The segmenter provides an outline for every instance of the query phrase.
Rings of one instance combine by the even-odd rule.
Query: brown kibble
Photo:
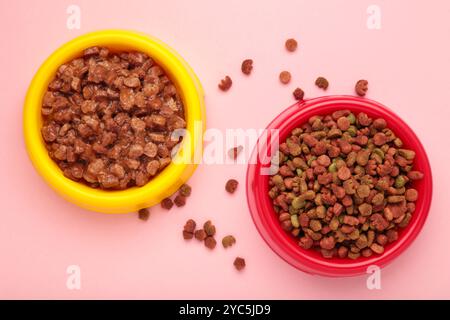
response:
[[[297,87],[293,92],[293,95],[296,100],[300,101],[304,99],[304,91],[300,88]]]
[[[140,220],[147,221],[150,215],[150,212],[148,208],[143,208],[138,211],[138,216]]]
[[[282,71],[279,76],[279,79],[282,84],[287,84],[289,83],[291,79],[291,75],[290,72],[286,71]]]
[[[213,236],[207,236],[204,241],[205,246],[210,249],[211,249],[211,250],[215,248],[217,243]]]
[[[418,171],[409,171],[407,175],[409,179],[414,180],[418,180],[422,179],[424,175],[423,174],[422,172]]]
[[[203,229],[200,229],[195,231],[195,238],[200,241],[201,241],[205,240],[208,235],[206,233]]]
[[[290,52],[294,52],[297,48],[298,44],[296,40],[292,38],[288,39],[287,39],[285,43],[285,48]]]
[[[225,190],[229,193],[233,194],[236,190],[239,184],[237,180],[233,179],[229,179],[226,184],[225,186]]]
[[[241,66],[241,70],[245,75],[249,75],[252,71],[253,67],[253,60],[251,59],[247,59],[243,61]]]
[[[179,191],[180,195],[182,195],[184,197],[189,197],[191,194],[192,189],[188,184],[184,184],[180,187]]]
[[[418,191],[415,189],[411,188],[406,190],[405,195],[406,200],[412,202],[416,201],[418,197]]]
[[[193,234],[194,233],[183,230],[182,235],[183,233],[183,237],[185,240],[189,240],[193,238]]]
[[[173,202],[174,202],[174,204],[178,207],[183,207],[186,203],[186,197],[180,194],[178,194],[175,198]]]
[[[326,90],[328,88],[329,84],[329,83],[327,79],[323,77],[318,77],[315,82],[315,85],[320,88]]]
[[[205,222],[203,228],[208,236],[214,236],[216,232],[216,228],[215,227],[210,220],[209,220]]]
[[[239,271],[245,268],[246,264],[245,259],[244,259],[240,257],[236,257],[236,260],[235,258],[233,265],[234,263],[235,268]]]
[[[193,219],[189,219],[185,224],[183,230],[191,233],[194,233],[196,227],[196,223]]]
[[[230,247],[236,243],[236,239],[231,235],[226,235],[222,240],[222,244],[224,248],[226,248]]]
[[[173,206],[173,202],[170,198],[166,198],[161,201],[161,206],[163,209],[170,210]]]
[[[368,81],[366,80],[358,80],[355,86],[355,92],[356,92],[358,96],[365,96],[368,89]]]
[[[236,160],[238,156],[243,149],[243,146],[239,145],[239,146],[234,147],[228,150],[228,155],[231,159]]]
[[[228,91],[231,87],[232,85],[232,81],[230,77],[228,76],[227,76],[223,79],[222,79],[218,86],[220,90],[224,91]]]
[[[350,169],[348,167],[344,166],[343,166],[338,170],[337,174],[339,178],[340,179],[344,181],[349,179],[351,175]]]

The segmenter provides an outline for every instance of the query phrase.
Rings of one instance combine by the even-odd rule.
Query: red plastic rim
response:
[[[432,198],[432,177],[430,165],[425,151],[421,143],[415,134],[403,120],[390,110],[378,102],[353,96],[327,96],[296,103],[281,113],[268,125],[267,129],[278,129],[280,142],[285,141],[291,130],[307,121],[311,116],[329,114],[340,109],[348,109],[354,112],[364,112],[373,117],[382,117],[387,121],[388,125],[403,142],[405,147],[415,151],[416,155],[414,168],[423,172],[425,177],[421,180],[415,181],[414,186],[419,192],[419,197],[416,203],[416,209],[408,226],[400,231],[398,240],[386,246],[383,255],[374,255],[368,258],[361,257],[355,260],[335,258],[329,259],[323,258],[319,252],[312,250],[305,250],[300,247],[292,236],[282,230],[272,206],[271,200],[268,195],[268,182],[269,176],[260,174],[260,169],[270,165],[262,164],[255,153],[266,154],[270,149],[270,143],[259,145],[259,150],[253,150],[253,162],[248,165],[246,186],[248,206],[256,227],[263,238],[273,251],[288,263],[302,271],[312,274],[336,277],[361,275],[366,273],[369,266],[384,267],[404,251],[410,245],[420,232],[427,218]]]

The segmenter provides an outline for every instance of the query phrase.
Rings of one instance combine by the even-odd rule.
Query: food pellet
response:
[[[189,197],[191,195],[192,189],[188,184],[184,184],[180,187],[179,192],[179,194],[185,197]]]
[[[235,268],[239,271],[240,271],[245,268],[246,264],[245,259],[240,257],[236,257],[233,264],[234,264]]]
[[[147,208],[143,208],[138,211],[138,216],[140,220],[147,221],[150,215],[150,210]]]
[[[320,88],[326,90],[328,88],[329,84],[329,83],[327,79],[323,77],[318,77],[315,82],[315,85]]]
[[[226,248],[230,247],[236,243],[236,239],[231,235],[226,235],[222,240],[222,244],[224,248]]]
[[[49,155],[56,163],[67,178],[87,185],[93,188],[112,190],[121,190],[136,186],[140,187],[148,183],[171,162],[171,151],[181,140],[172,138],[172,131],[186,128],[183,103],[176,87],[166,73],[152,58],[141,52],[114,52],[104,47],[93,47],[85,49],[83,55],[61,65],[53,78],[50,82],[42,100],[42,109],[43,124],[41,132]]]
[[[203,226],[203,230],[205,231],[208,236],[214,236],[216,232],[216,228],[215,227],[210,220],[209,220],[205,222]]]
[[[173,201],[169,198],[166,198],[161,201],[161,206],[163,209],[170,210],[173,206],[174,205]]]
[[[243,61],[241,65],[241,71],[246,75],[250,75],[253,69],[253,60],[251,59],[247,59]]]
[[[306,123],[294,129],[284,142],[280,144],[275,163],[279,164],[278,172],[269,178],[269,194],[281,228],[297,239],[299,246],[305,250],[317,250],[325,259],[334,257],[356,259],[385,253],[385,246],[398,240],[398,232],[409,224],[415,209],[415,202],[420,198],[420,194],[414,186],[415,181],[423,178],[423,173],[414,169],[416,152],[404,147],[402,142],[389,127],[385,119],[370,117],[363,112],[356,113],[343,109],[332,113],[312,116]]]
[[[295,99],[300,101],[304,99],[304,91],[300,88],[297,87],[293,92],[293,95]]]
[[[282,84],[287,84],[289,83],[291,79],[291,75],[290,72],[286,71],[282,71],[279,75],[279,79]]]
[[[285,43],[285,48],[290,52],[294,52],[297,48],[298,44],[296,40],[292,38],[288,39],[287,39]]]
[[[232,85],[232,81],[230,77],[228,76],[227,76],[223,79],[222,79],[218,86],[220,90],[224,91],[228,91],[231,87]]]
[[[231,159],[236,160],[239,155],[242,151],[243,150],[243,146],[239,145],[239,146],[234,147],[228,150],[228,155]]]
[[[185,206],[186,202],[186,197],[181,194],[178,194],[173,201],[173,202],[177,207],[181,207]]]
[[[213,236],[208,236],[204,239],[204,243],[206,247],[212,250],[213,249],[216,247],[216,241]]]
[[[229,193],[233,194],[236,190],[239,184],[237,180],[233,179],[229,179],[226,183],[225,188],[225,190]]]
[[[355,86],[355,92],[356,92],[358,96],[365,96],[367,91],[368,91],[368,82],[369,81],[361,79],[363,80],[358,80]]]
[[[195,231],[195,237],[196,239],[201,241],[205,240],[208,235],[206,233],[203,229],[200,229]]]

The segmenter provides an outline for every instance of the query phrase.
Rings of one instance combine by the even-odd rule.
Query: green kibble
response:
[[[291,222],[293,227],[295,228],[299,228],[300,227],[298,217],[296,214],[292,214],[290,218],[291,218]]]
[[[328,171],[332,173],[335,172],[337,172],[337,167],[335,162],[334,162],[330,164],[328,168]]]
[[[395,179],[395,188],[400,188],[404,187],[405,183],[406,185],[406,180],[404,176],[400,175]]]
[[[399,138],[395,138],[393,142],[394,144],[397,148],[401,148],[403,145],[403,143],[401,139]]]
[[[383,159],[384,159],[385,153],[379,148],[375,148],[372,150],[372,154],[373,153],[377,155]]]
[[[413,160],[415,157],[415,152],[411,150],[405,149],[399,149],[398,151],[400,156],[401,156],[408,160]]]
[[[293,208],[298,210],[304,207],[306,204],[305,200],[300,197],[296,197],[292,200],[291,205]]]
[[[289,214],[293,215],[299,213],[299,209],[294,208],[292,205],[290,206],[289,207]]]
[[[295,170],[297,171],[296,172],[298,176],[301,176],[303,174],[303,170],[299,168]]]
[[[347,130],[347,131],[350,135],[350,136],[354,137],[356,136],[357,130],[355,126],[351,125]]]
[[[348,121],[349,119],[350,124],[355,124],[356,120],[356,118],[354,114],[352,113],[350,113],[347,117]]]

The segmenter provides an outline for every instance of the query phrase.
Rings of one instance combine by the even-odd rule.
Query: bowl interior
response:
[[[47,153],[40,131],[42,125],[41,102],[49,83],[54,77],[59,66],[73,59],[81,56],[84,49],[93,46],[106,46],[112,51],[130,51],[134,50],[144,52],[162,67],[177,89],[183,102],[187,127],[191,139],[184,139],[178,152],[178,156],[190,158],[201,144],[201,140],[195,138],[204,128],[196,128],[196,120],[204,120],[203,102],[200,96],[201,88],[196,77],[181,57],[170,48],[158,40],[138,33],[119,30],[107,30],[92,33],[79,37],[67,43],[55,51],[44,63],[36,74],[30,86],[24,108],[24,133],[28,152],[37,170],[51,186],[69,200],[94,211],[121,213],[153,205],[176,191],[180,185],[188,179],[195,167],[186,162],[172,163],[163,170],[143,187],[133,187],[125,190],[113,191],[95,189],[81,183],[73,181],[65,177],[60,169]]]
[[[373,117],[382,117],[387,121],[388,125],[404,143],[404,147],[414,150],[416,154],[414,169],[422,171],[425,175],[424,179],[414,182],[413,187],[419,191],[419,197],[416,203],[416,209],[408,226],[399,230],[399,239],[385,247],[385,252],[381,255],[374,255],[368,258],[362,257],[355,260],[338,258],[326,259],[316,250],[305,250],[300,247],[295,239],[281,228],[268,193],[269,188],[268,184],[269,176],[260,174],[261,167],[269,167],[257,158],[256,163],[249,165],[247,177],[248,201],[251,213],[258,230],[269,245],[274,251],[289,263],[302,270],[310,273],[331,276],[345,276],[365,273],[368,266],[372,265],[383,266],[394,258],[410,244],[422,227],[427,216],[431,201],[432,187],[432,182],[430,166],[424,149],[414,132],[394,113],[380,104],[370,100],[347,96],[331,96],[309,100],[295,104],[276,117],[266,129],[279,129],[279,143],[284,141],[294,128],[304,123],[313,115],[326,115],[340,109],[348,109],[354,112],[364,112]],[[260,154],[270,154],[270,142],[259,149]]]

